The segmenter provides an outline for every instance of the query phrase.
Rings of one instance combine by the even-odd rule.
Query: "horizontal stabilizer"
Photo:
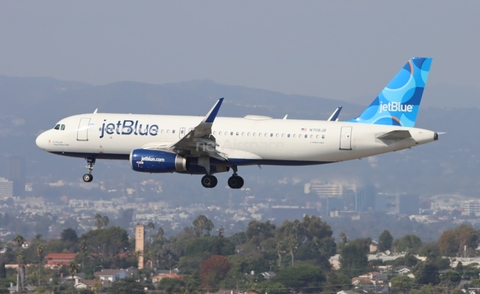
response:
[[[378,139],[385,140],[401,140],[405,139],[410,138],[412,137],[409,131],[407,130],[395,130],[377,136]]]

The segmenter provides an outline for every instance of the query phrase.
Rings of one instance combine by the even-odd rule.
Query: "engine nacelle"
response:
[[[166,173],[186,171],[188,168],[187,163],[187,159],[175,153],[157,150],[141,149],[134,149],[130,154],[130,158],[129,158],[132,169],[139,172],[160,173]]]

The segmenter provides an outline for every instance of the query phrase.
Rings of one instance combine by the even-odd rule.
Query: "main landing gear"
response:
[[[233,167],[234,173],[228,180],[228,186],[233,189],[239,189],[243,187],[244,183],[244,182],[243,178],[237,175],[237,166]],[[202,177],[201,182],[203,187],[208,188],[214,188],[217,184],[218,182],[216,177],[212,175],[206,175]]]
[[[95,162],[95,158],[86,158],[87,162],[87,164],[86,168],[88,169],[88,173],[84,174],[83,177],[82,176],[84,182],[90,182],[93,180],[93,176],[92,173]]]

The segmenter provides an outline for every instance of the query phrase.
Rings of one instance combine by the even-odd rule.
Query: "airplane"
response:
[[[92,182],[92,170],[97,159],[109,159],[128,160],[132,169],[136,172],[198,174],[202,175],[201,184],[206,188],[214,188],[217,184],[216,173],[232,171],[232,175],[228,180],[228,187],[235,189],[243,188],[244,180],[238,174],[238,166],[273,165],[294,166],[326,164],[362,158],[409,148],[438,140],[438,134],[433,131],[414,127],[421,100],[430,69],[432,58],[416,57],[408,61],[374,100],[358,117],[345,121],[338,121],[339,107],[327,121],[317,120],[281,119],[258,115],[248,115],[244,117],[217,117],[224,98],[219,98],[205,117],[189,116],[99,113],[80,114],[61,119],[53,128],[42,133],[36,139],[37,146],[50,153],[86,159],[88,172],[82,177],[85,182]]]

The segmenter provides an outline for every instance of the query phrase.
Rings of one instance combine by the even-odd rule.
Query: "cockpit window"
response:
[[[65,125],[63,124],[58,124],[56,125],[55,125],[54,129],[57,130],[65,130]]]

